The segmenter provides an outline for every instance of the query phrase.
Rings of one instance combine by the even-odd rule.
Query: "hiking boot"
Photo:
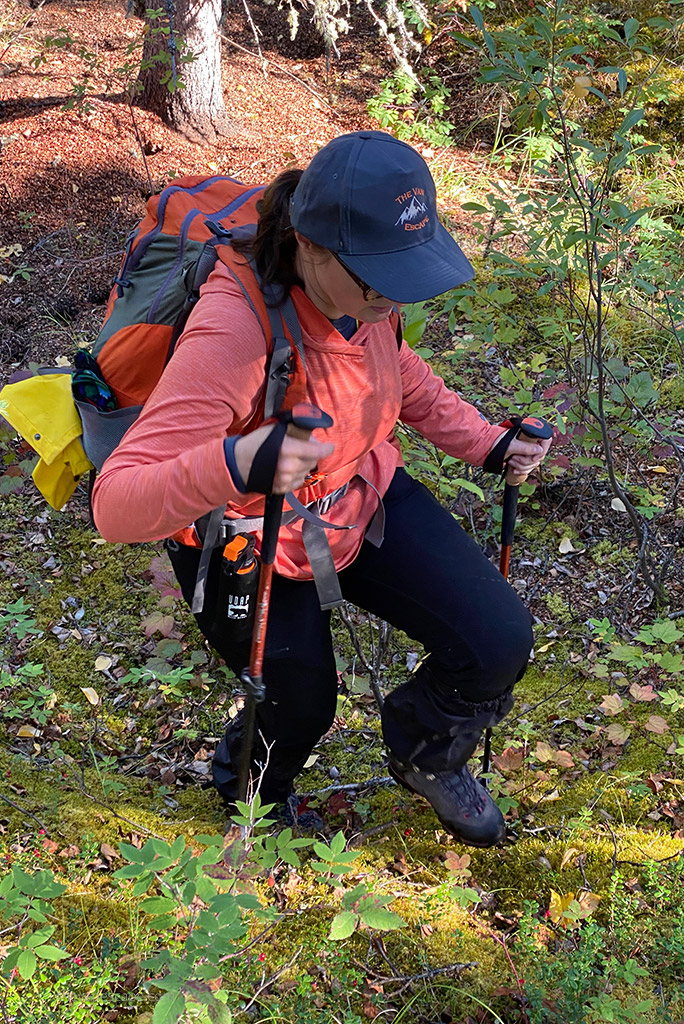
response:
[[[453,770],[435,773],[423,771],[397,761],[389,761],[389,771],[398,783],[407,789],[425,798],[431,805],[445,829],[456,838],[468,845],[485,848],[500,844],[505,838],[505,824],[503,815],[490,795],[474,778],[465,765]]]

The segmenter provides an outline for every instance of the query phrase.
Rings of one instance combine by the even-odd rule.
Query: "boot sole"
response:
[[[501,838],[491,842],[478,842],[472,839],[465,837],[454,830],[454,828],[445,822],[423,794],[416,790],[389,765],[388,768],[389,773],[399,785],[412,794],[424,800],[431,808],[446,831],[453,837],[463,844],[473,847],[485,849],[503,845],[505,838],[505,833]]]

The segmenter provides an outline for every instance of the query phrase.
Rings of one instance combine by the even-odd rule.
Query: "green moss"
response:
[[[620,550],[619,546],[614,542],[608,539],[603,539],[591,547],[590,552],[590,556],[595,563],[599,566],[607,564],[614,565],[619,563],[624,560],[625,556],[624,552]]]
[[[660,390],[660,403],[666,409],[675,412],[680,412],[684,406],[684,380],[680,377],[675,377],[663,383]]]
[[[567,625],[573,622],[576,617],[572,610],[568,607],[568,602],[565,598],[558,594],[553,593],[544,595],[543,600],[547,607],[552,620],[556,623],[562,625]]]

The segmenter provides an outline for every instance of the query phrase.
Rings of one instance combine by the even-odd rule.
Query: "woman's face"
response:
[[[326,317],[334,320],[346,314],[364,323],[379,323],[388,318],[391,312],[398,304],[369,289],[364,296],[364,284],[331,253],[315,245],[296,231],[298,246],[296,261],[297,270],[305,285],[305,293]]]

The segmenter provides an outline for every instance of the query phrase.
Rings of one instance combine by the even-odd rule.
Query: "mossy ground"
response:
[[[337,719],[298,782],[324,814],[328,838],[341,829],[357,856],[352,873],[333,889],[312,870],[310,850],[297,870],[280,863],[254,882],[260,897],[283,916],[263,937],[253,923],[254,946],[221,966],[237,1022],[276,1020],[312,1024],[388,1018],[397,1022],[449,1022],[675,1024],[684,1019],[684,888],[681,884],[684,829],[681,759],[684,712],[662,695],[679,686],[680,671],[614,659],[614,649],[589,624],[604,613],[625,628],[625,641],[660,612],[644,602],[631,618],[621,590],[638,557],[636,541],[613,514],[605,484],[573,474],[521,503],[512,578],[535,616],[535,659],[517,689],[517,708],[496,732],[490,788],[507,812],[510,838],[500,850],[469,850],[446,835],[429,807],[390,783],[370,684],[344,627],[336,625],[340,694]],[[50,909],[55,941],[74,957],[39,982],[14,982],[22,1024],[94,1023],[106,1019],[149,1021],[157,990],[143,990],[139,963],[160,948],[182,949],[183,928],[153,935],[138,896],[112,878],[121,841],[138,847],[152,835],[166,841],[223,833],[226,823],[221,802],[205,784],[207,763],[238,695],[238,685],[206,649],[187,608],[162,594],[156,548],[101,545],[82,504],[62,514],[49,512],[29,488],[3,498],[0,516],[5,574],[0,579],[0,611],[22,596],[35,632],[23,633],[11,613],[6,624],[0,709],[2,804],[0,858],[31,873],[47,867],[68,888]],[[437,366],[453,385],[488,401],[490,415],[517,390],[513,381],[502,399],[501,368],[521,370],[518,385],[538,399],[548,381],[525,360],[540,338],[531,327],[548,315],[554,299],[522,281],[504,306],[515,331],[506,364],[450,337],[439,320],[433,327]],[[661,407],[676,415],[684,405],[677,361],[662,354],[664,332],[622,307],[608,311],[611,353],[639,361],[655,354]],[[344,890],[361,881],[393,901],[406,926],[386,933],[361,929],[342,943],[328,938]],[[492,549],[497,526],[482,503],[426,458],[430,485]],[[665,69],[675,101],[650,100],[650,136],[672,146],[682,103],[676,66]],[[396,633],[382,658],[382,687],[397,685],[408,675],[407,658],[420,653],[406,635]],[[655,204],[666,215],[678,200],[676,171],[663,166]],[[462,198],[478,198],[491,187],[492,163],[487,161]],[[20,701],[30,701],[41,683],[50,693],[11,718]],[[490,268],[477,260],[481,289],[497,281]],[[148,622],[159,610],[173,619],[159,631]],[[629,3],[624,12],[642,18],[651,6]],[[676,640],[652,647],[657,654],[679,652]],[[656,185],[646,177],[636,185],[653,199]],[[47,990],[64,994],[47,1014]],[[29,665],[43,666],[35,679],[20,672]],[[16,450],[5,446],[6,465],[17,463]],[[630,961],[647,973],[630,979]],[[367,624],[356,623],[365,650]],[[239,1011],[257,993],[253,1012]],[[329,791],[356,782],[356,791]],[[173,677],[181,666],[190,678]]]
[[[385,782],[361,788],[333,806],[326,791],[318,799],[331,835],[342,827],[359,857],[345,886],[361,880],[391,897],[406,926],[382,937],[387,964],[363,930],[341,945],[327,939],[339,895],[317,881],[305,864],[294,877],[280,867],[273,891],[286,915],[258,947],[263,959],[249,955],[239,970],[227,964],[224,983],[238,1000],[247,976],[256,984],[259,970],[276,971],[293,961],[258,1001],[264,1016],[276,1008],[282,1019],[304,1020],[307,1012],[357,1014],[373,1005],[417,1021],[437,1012],[459,1019],[481,1004],[516,1021],[516,974],[535,976],[564,949],[570,958],[582,956],[582,924],[544,918],[559,895],[591,893],[598,900],[590,916],[620,963],[630,942],[615,917],[620,899],[641,906],[634,942],[655,950],[652,923],[657,907],[644,882],[647,861],[678,864],[679,775],[672,736],[684,728],[684,715],[629,695],[631,682],[645,682],[644,669],[615,676],[603,651],[598,656],[608,676],[598,675],[585,625],[566,598],[549,587],[538,607],[548,608],[536,642],[541,650],[519,686],[517,710],[496,733],[493,790],[509,809],[510,842],[493,851],[468,850],[448,839],[428,806]],[[160,593],[148,569],[155,550],[96,544],[96,534],[67,515],[50,514],[42,528],[51,534],[39,548],[16,534],[11,551],[17,586],[5,586],[4,602],[25,593],[38,634],[9,635],[6,658],[13,672],[31,662],[44,665],[40,678],[56,695],[45,724],[32,738],[17,737],[18,720],[4,718],[5,746],[0,762],[10,803],[4,807],[0,855],[28,868],[49,866],[68,889],[52,908],[59,938],[75,956],[95,962],[116,939],[117,963],[145,956],[155,945],[136,902],[111,880],[119,842],[223,832],[225,813],[213,792],[180,766],[205,757],[233,699],[230,682],[213,661],[195,655],[197,676],[181,696],[161,692],[158,677],[120,685],[126,671],[152,664],[162,676],[204,649],[190,616],[178,601],[169,606],[174,622],[170,637],[146,636],[142,623],[159,605]],[[335,727],[317,748],[318,760],[300,776],[300,789],[310,793],[386,775],[376,712],[347,633],[341,625],[336,631],[342,690]],[[663,875],[674,903],[661,933],[675,963],[663,985],[675,1021],[680,973],[676,878]],[[406,677],[406,656],[416,648],[406,635],[396,634],[383,657],[385,687]],[[521,545],[555,545],[568,528],[561,520],[521,532]],[[535,967],[514,934],[522,914],[541,928]],[[586,566],[610,566],[615,542],[602,540],[586,556]],[[36,685],[28,680],[17,692],[4,691],[2,714]],[[160,772],[165,744],[172,747],[173,781],[164,784]],[[605,694],[619,694],[624,708],[611,716],[599,707]],[[147,996],[129,991],[123,1003],[144,1014]],[[665,732],[650,732],[647,724],[655,710],[668,719]],[[47,548],[58,553],[55,569],[41,575]],[[616,976],[614,991],[626,1007],[630,992]],[[628,735],[611,740],[608,728],[623,721]],[[664,1019],[656,1009],[633,1017],[642,1023]],[[182,729],[199,723],[201,736],[183,740]],[[397,978],[422,977],[399,995]],[[565,634],[547,641],[550,620]],[[92,686],[100,701],[91,706],[83,691]],[[458,897],[465,887],[473,889],[472,899]],[[23,505],[18,495],[7,519]],[[464,867],[454,873],[453,852]],[[356,622],[362,644],[366,623]]]

